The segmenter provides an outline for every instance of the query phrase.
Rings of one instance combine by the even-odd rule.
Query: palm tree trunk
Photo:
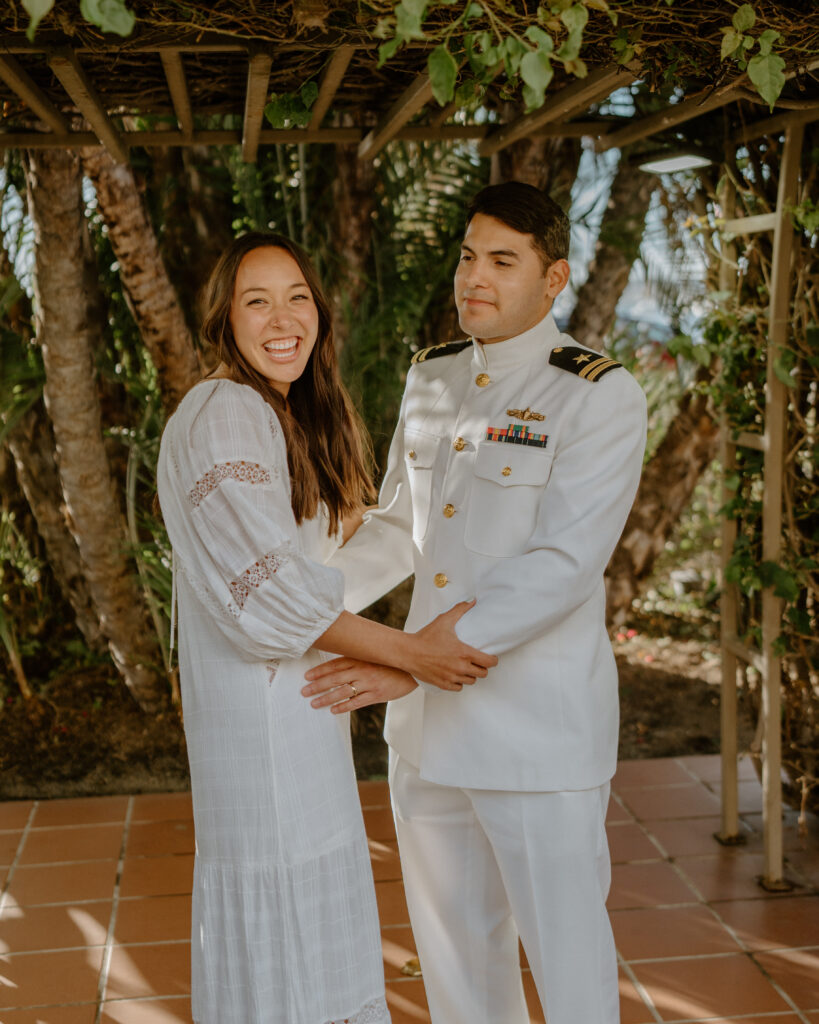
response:
[[[372,233],[372,216],[375,209],[377,172],[372,161],[358,161],[355,146],[335,145],[335,174],[331,186],[332,196],[331,243],[329,247],[336,257],[335,279],[331,294],[334,333],[336,348],[340,353],[346,339],[348,314],[354,313],[368,282],[366,270],[370,252]]]
[[[529,137],[520,140],[500,151],[493,160],[491,177],[492,183],[514,180],[522,181],[539,189],[551,197],[565,210],[569,209],[571,202],[571,192],[577,175],[581,154],[581,143],[580,139],[552,137],[541,138]],[[506,120],[511,119],[511,115],[507,115]]]
[[[61,486],[71,528],[85,569],[86,579],[114,660],[132,694],[146,711],[161,705],[167,689],[157,669],[158,654],[149,629],[143,600],[126,555],[127,536],[104,447],[99,399],[95,381],[91,347],[92,334],[83,287],[83,242],[86,228],[81,190],[81,167],[77,154],[56,150],[29,151],[26,156],[26,176],[30,216],[34,227],[35,261],[36,338],[42,347],[46,376],[45,401],[54,430]]]
[[[105,644],[77,545],[67,526],[63,510],[59,475],[54,456],[54,436],[42,402],[38,401],[16,426],[8,438],[7,444],[15,463],[17,479],[37,524],[37,529],[44,542],[50,568],[61,590],[73,609],[78,627],[89,647],[95,650],[103,649]]]
[[[175,290],[168,276],[154,229],[131,167],[114,161],[107,151],[101,147],[82,151],[83,169],[94,185],[101,215],[108,230],[108,236],[119,264],[119,274],[133,315],[155,367],[165,410],[169,413],[201,375],[193,339]]]
[[[638,171],[623,153],[613,180],[607,205],[602,220],[593,258],[587,279],[579,290],[577,300],[567,330],[579,343],[588,347],[601,350],[614,322],[616,307],[626,287],[632,266],[638,255],[643,236],[646,216],[657,181],[655,176]]]
[[[625,619],[633,599],[638,595],[641,583],[648,577],[687,504],[702,473],[717,455],[718,426],[709,408],[709,399],[692,387],[682,396],[677,412],[656,452],[644,468],[636,499],[620,540],[606,571],[607,601],[607,618],[611,625],[619,624]],[[704,368],[696,380],[701,381],[709,375]]]

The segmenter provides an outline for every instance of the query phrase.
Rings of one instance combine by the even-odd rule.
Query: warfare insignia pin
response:
[[[544,415],[533,411],[528,407],[522,410],[518,409],[507,409],[506,412],[511,417],[521,419],[525,421],[542,421],[545,419]]]

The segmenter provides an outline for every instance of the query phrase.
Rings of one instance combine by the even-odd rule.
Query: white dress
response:
[[[190,391],[166,425],[158,462],[158,492],[173,551],[178,580],[179,654],[184,720],[190,766],[196,836],[192,926],[192,1013],[197,1024],[383,1024],[388,1021],[374,887],[352,761],[347,717],[314,710],[300,692],[305,671],[322,658],[311,646],[343,610],[343,575],[323,564],[335,548],[324,516],[297,526],[292,513],[285,442],[275,413],[252,388],[225,380],[203,382]]]

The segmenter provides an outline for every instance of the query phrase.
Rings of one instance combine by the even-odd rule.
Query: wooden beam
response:
[[[420,74],[390,108],[379,123],[360,143],[358,149],[358,157],[362,160],[372,160],[397,133],[433,96],[431,82],[427,73]]]
[[[239,130],[196,130],[191,133],[172,131],[128,131],[120,134],[121,142],[128,147],[173,147],[237,145],[243,140]],[[360,127],[314,129],[305,128],[279,129],[262,129],[259,134],[259,144],[266,145],[282,143],[331,144],[359,144],[368,129]],[[52,148],[74,148],[98,144],[98,137],[89,132],[38,133],[34,132],[0,132],[0,149],[21,148],[47,149]],[[439,128],[423,125],[410,125],[399,130],[394,137],[407,141],[454,141],[484,138],[490,126],[482,125],[446,125]],[[597,137],[606,129],[605,122],[574,122],[566,124],[551,125],[537,131],[534,135],[565,137]]]
[[[128,160],[127,149],[123,144],[116,129],[110,120],[96,91],[73,52],[69,50],[63,50],[50,56],[48,62],[50,67],[82,114],[86,118],[97,137],[115,161],[126,164]]]
[[[128,147],[154,147],[161,148],[218,145],[240,145],[241,133],[237,130],[200,130],[189,136],[177,131],[138,131],[124,132],[120,137],[123,144]],[[99,138],[92,132],[47,133],[16,132],[0,132],[0,149],[12,149],[33,148],[37,149],[70,148],[99,145]],[[362,128],[335,128],[311,132],[305,129],[264,130],[260,131],[260,144],[291,143],[308,143],[317,144],[358,143],[365,133]]]
[[[332,102],[356,49],[354,45],[345,44],[336,49],[326,67],[320,84],[318,96],[312,110],[312,115],[308,127],[314,130],[318,129]]]
[[[272,59],[268,54],[259,53],[252,56],[249,63],[244,113],[242,144],[242,160],[247,163],[255,163],[256,161],[268,89]]]
[[[63,134],[70,130],[68,122],[63,116],[53,105],[37,85],[15,59],[10,56],[0,56],[0,77],[30,108],[36,115],[50,127],[53,132]]]
[[[533,133],[551,123],[567,120],[608,96],[615,89],[631,83],[636,77],[634,73],[619,66],[601,68],[589,74],[585,79],[579,79],[556,92],[537,110],[505,125],[485,139],[478,148],[480,156],[490,156],[514,142]]]
[[[773,230],[776,225],[776,212],[772,213],[747,216],[726,220],[721,226],[721,230],[735,235],[748,235]]]
[[[728,104],[737,99],[738,90],[745,82],[744,75],[741,79],[729,83],[715,90],[708,97],[697,96],[665,107],[661,110],[634,121],[629,125],[617,131],[610,133],[599,140],[595,147],[598,153],[617,147],[622,147],[668,129]]]
[[[168,48],[161,48],[159,53],[179,127],[183,134],[188,136],[192,135],[194,128],[193,116],[186,79],[184,68],[179,50]]]
[[[737,144],[746,143],[767,134],[774,134],[785,131],[789,126],[804,125],[819,120],[819,101],[814,106],[808,109],[783,113],[746,125],[732,136],[732,141]]]

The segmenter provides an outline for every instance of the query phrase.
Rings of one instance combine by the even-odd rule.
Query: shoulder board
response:
[[[433,346],[422,349],[413,355],[411,362],[413,364],[424,362],[430,359],[446,356],[453,355],[472,345],[472,339],[466,339],[466,340],[446,342]]]
[[[610,371],[622,365],[618,362],[597,352],[574,346],[558,346],[552,350],[549,359],[550,364],[590,381],[595,382]]]

